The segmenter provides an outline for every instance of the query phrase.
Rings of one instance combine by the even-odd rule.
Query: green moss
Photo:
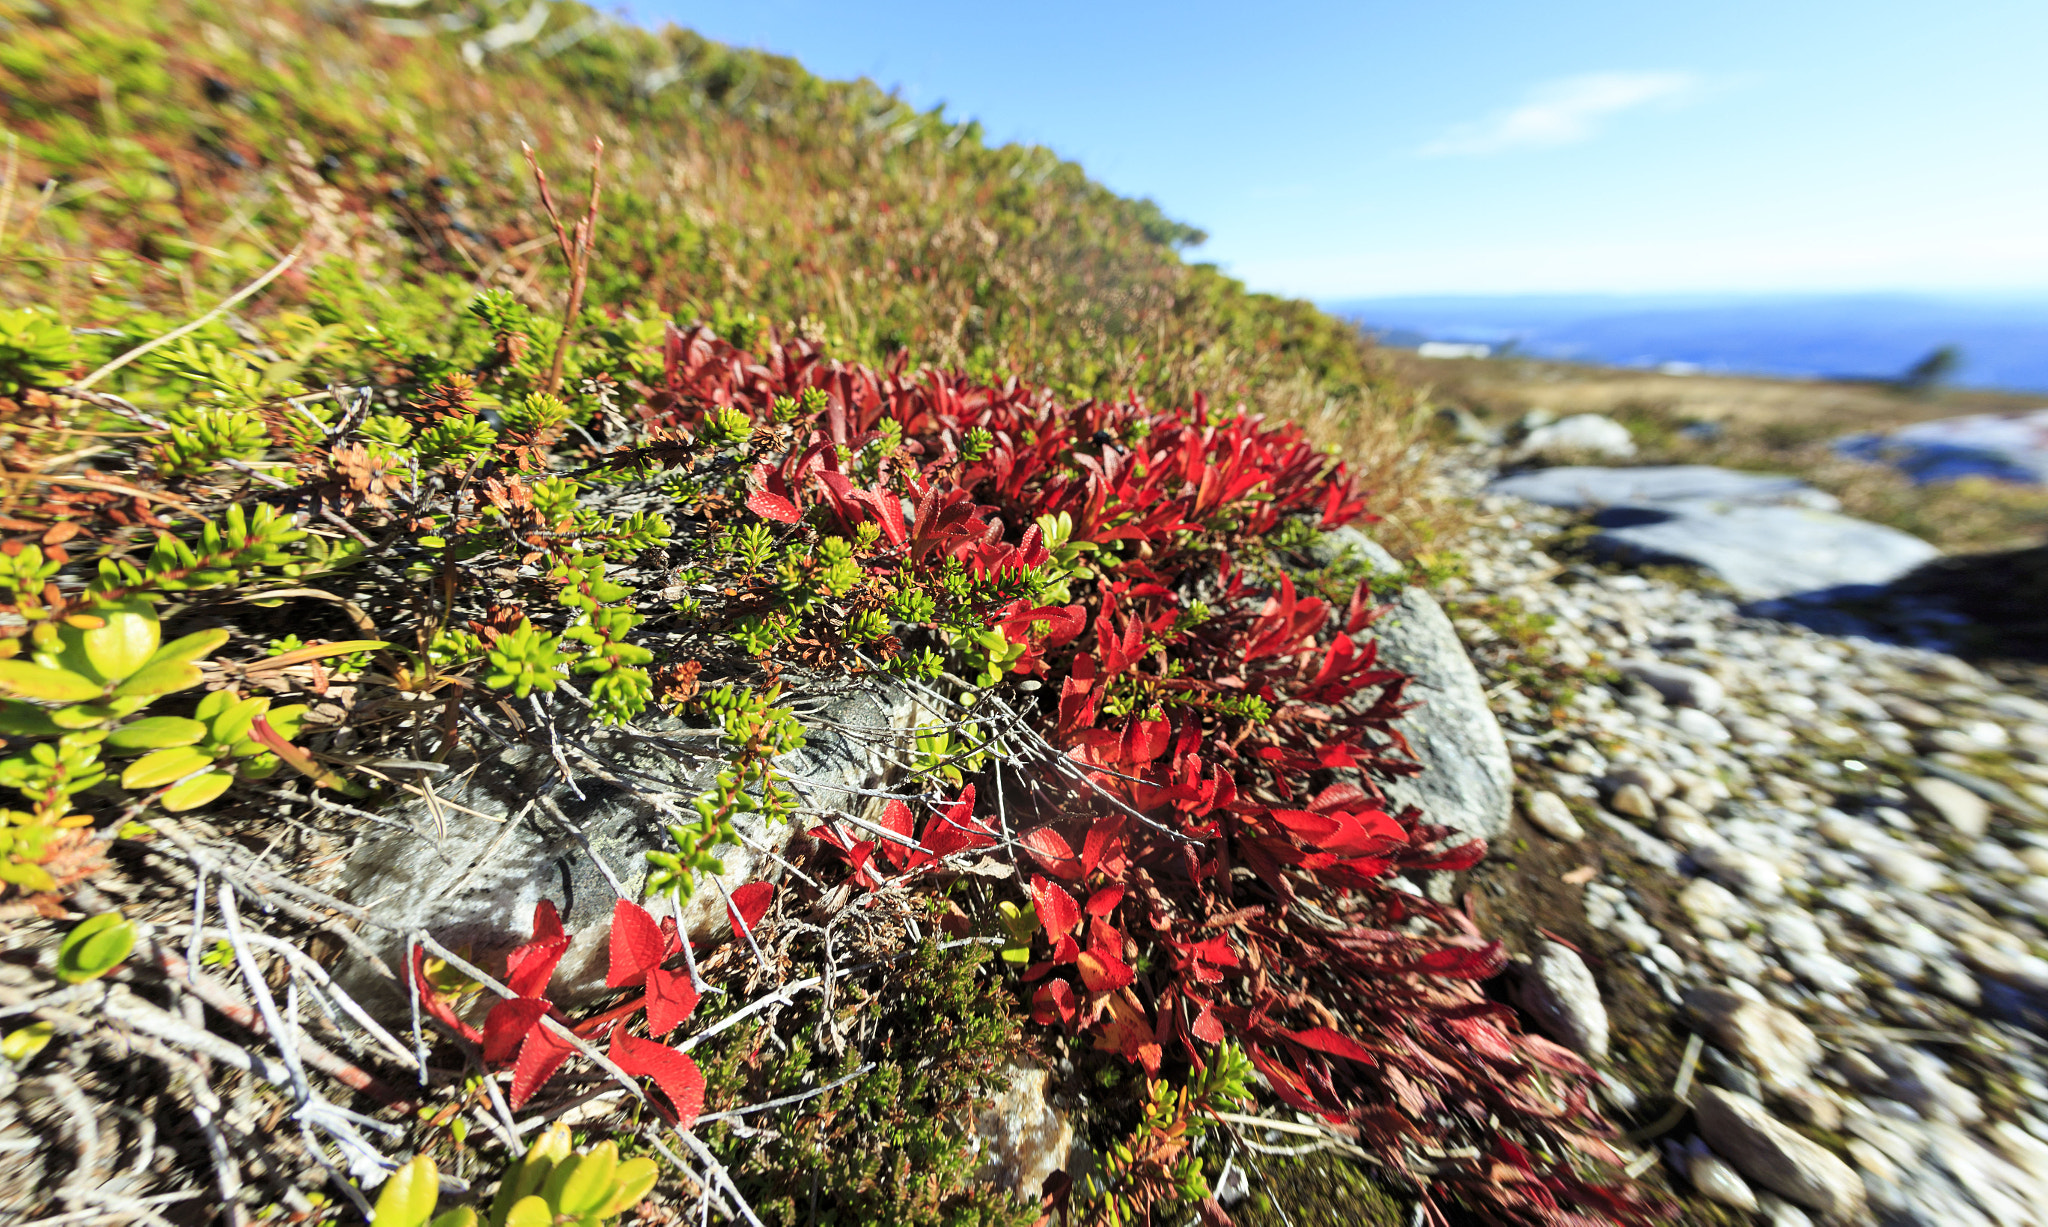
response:
[[[1037,1207],[972,1180],[977,1163],[963,1125],[976,1102],[988,1098],[997,1061],[1017,1048],[1013,992],[991,968],[992,956],[984,945],[944,951],[928,942],[909,957],[870,978],[839,982],[836,1015],[847,1049],[835,1057],[827,1047],[821,998],[808,994],[769,1025],[735,1027],[696,1050],[707,1080],[707,1110],[762,1103],[831,1083],[873,1061],[875,1069],[840,1088],[781,1110],[746,1118],[752,1138],[719,1121],[701,1132],[768,1227],[805,1225],[912,1224],[922,1227],[1022,1227],[1037,1218]]]
[[[1409,1221],[1409,1205],[1373,1178],[1365,1166],[1349,1158],[1325,1153],[1294,1158],[1262,1156],[1249,1166],[1249,1197],[1230,1209],[1233,1221],[1243,1227],[1401,1227]]]

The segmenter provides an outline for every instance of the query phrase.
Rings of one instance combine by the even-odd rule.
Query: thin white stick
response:
[[[304,240],[263,275],[204,315],[176,329],[132,349],[110,361],[72,386],[79,391],[88,390],[102,378],[167,343],[202,327],[267,286],[296,262],[304,251],[306,244]]]

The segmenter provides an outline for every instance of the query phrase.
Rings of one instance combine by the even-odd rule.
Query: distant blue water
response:
[[[1888,378],[1897,376],[1938,346],[1955,344],[1962,352],[1962,364],[1949,381],[1963,386],[2048,392],[2048,296],[1952,297],[1861,294],[1822,296],[1604,296],[1400,297],[1327,302],[1326,310],[1361,323],[1391,345],[1413,345],[1425,340],[1511,344],[1524,355],[1616,366],[1654,367],[1675,362],[1695,364],[1705,372],[1810,377]]]

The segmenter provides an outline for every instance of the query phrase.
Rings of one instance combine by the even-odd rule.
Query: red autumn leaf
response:
[[[1076,960],[1085,987],[1091,992],[1104,992],[1122,989],[1133,982],[1134,974],[1119,958],[1104,947],[1096,946],[1080,953]]]
[[[898,800],[891,799],[883,809],[880,826],[905,841],[914,840],[913,817],[908,807]],[[907,842],[879,840],[880,853],[899,868],[906,868],[915,863],[921,851]]]
[[[741,929],[743,921],[746,932],[751,933],[766,913],[775,892],[773,884],[766,882],[752,882],[733,890],[730,897],[729,918],[736,933]]]
[[[642,984],[650,970],[659,965],[669,953],[667,938],[650,913],[636,904],[622,898],[615,903],[613,921],[609,942],[609,960],[606,984],[610,987],[630,987]]]
[[[496,1064],[512,1059],[522,1042],[551,1007],[547,1000],[535,998],[513,998],[498,1001],[487,1014],[483,1031],[483,1058],[487,1064]]]
[[[1047,872],[1066,881],[1079,881],[1086,873],[1065,838],[1048,827],[1040,827],[1019,835],[1019,841]]]
[[[975,792],[973,785],[967,785],[959,798],[942,812],[934,815],[926,823],[921,841],[923,851],[913,852],[908,864],[923,865],[959,852],[992,844],[996,837],[975,823],[973,815]]]
[[[515,1109],[522,1106],[555,1072],[575,1050],[568,1042],[556,1036],[544,1026],[536,1024],[527,1033],[520,1047],[514,1067],[510,1103]]]
[[[543,997],[554,970],[571,941],[563,931],[554,902],[544,899],[536,906],[532,939],[508,954],[506,983],[518,997]]]
[[[646,1010],[648,1029],[657,1037],[664,1036],[692,1014],[699,999],[699,993],[686,972],[673,972],[658,967],[651,970],[647,979]]]
[[[1032,1021],[1040,1025],[1050,1025],[1056,1022],[1062,1025],[1070,1025],[1076,1016],[1077,1009],[1072,988],[1064,979],[1055,979],[1041,985],[1034,994],[1032,1008]]]
[[[801,518],[799,511],[789,499],[765,490],[759,490],[750,494],[746,501],[747,508],[765,519],[788,524],[798,523]]]
[[[880,884],[870,867],[876,848],[875,841],[858,841],[848,844],[838,832],[827,826],[811,828],[810,835],[840,851],[846,858],[854,872],[855,883],[863,888],[872,890]]]
[[[672,1122],[680,1129],[690,1129],[702,1111],[705,1085],[702,1073],[689,1055],[654,1041],[637,1038],[621,1030],[613,1039],[607,1055],[621,1070],[631,1075],[650,1077],[673,1106]]]
[[[1106,917],[1116,908],[1126,894],[1126,888],[1121,885],[1112,885],[1096,891],[1090,896],[1085,909],[1090,917]]]
[[[1126,1060],[1142,1065],[1149,1074],[1157,1074],[1162,1053],[1150,1021],[1143,1006],[1127,988],[1110,995],[1104,1004],[1106,1020],[1100,1027],[1094,1046],[1097,1050],[1120,1053]]]
[[[1049,936],[1056,939],[1070,934],[1081,921],[1081,911],[1075,900],[1064,888],[1040,875],[1034,875],[1029,884],[1039,918]]]
[[[430,1016],[472,1042],[481,1040],[482,1036],[476,1029],[458,1017],[447,1003],[436,991],[425,975],[424,966],[427,955],[423,948],[414,947],[412,974],[418,990],[421,1006]]]
[[[1206,1043],[1214,1044],[1221,1043],[1227,1036],[1222,1026],[1215,1016],[1209,1003],[1203,1000],[1196,1017],[1188,1029],[1198,1039]]]
[[[1320,1026],[1304,1030],[1283,1032],[1287,1037],[1297,1043],[1314,1050],[1367,1064],[1377,1064],[1377,1058],[1348,1037],[1327,1027]]]

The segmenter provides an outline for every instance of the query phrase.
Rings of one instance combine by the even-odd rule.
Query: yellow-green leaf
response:
[[[297,736],[309,707],[303,704],[295,704],[273,709],[266,714],[266,719],[273,731],[288,741]]]
[[[0,661],[0,693],[15,697],[55,702],[83,702],[99,697],[104,687],[90,679],[67,669],[46,667],[30,661],[11,659]]]
[[[136,935],[133,925],[118,912],[107,912],[90,917],[71,930],[59,946],[56,973],[59,980],[71,984],[81,983],[102,976],[120,964],[132,950]]]
[[[501,1227],[553,1227],[554,1217],[547,1203],[541,1197],[529,1195],[521,1199],[512,1206]]]
[[[193,772],[213,766],[213,758],[192,746],[180,746],[156,751],[137,760],[124,771],[120,781],[124,787],[133,789],[152,788],[170,783]]]
[[[255,718],[268,710],[269,698],[258,696],[233,702],[219,715],[213,719],[211,726],[212,740],[217,746],[226,745],[245,739]]]
[[[636,1204],[652,1190],[659,1176],[659,1169],[652,1159],[642,1157],[632,1159],[620,1164],[613,1175],[613,1193],[608,1203],[599,1213],[604,1217],[611,1217],[622,1213]]]
[[[101,703],[84,703],[58,708],[50,712],[50,722],[59,729],[74,730],[93,728],[105,723],[119,714],[112,705]]]
[[[432,1219],[431,1227],[476,1227],[478,1219],[474,1208],[464,1206],[452,1209]]]
[[[195,745],[205,737],[206,728],[201,722],[180,717],[158,716],[132,721],[112,731],[108,736],[106,744],[116,751],[140,751]]]
[[[48,712],[24,701],[0,701],[0,735],[29,737],[55,735],[59,730],[59,726],[53,723]]]
[[[10,1033],[0,1043],[0,1056],[18,1064],[25,1063],[45,1047],[55,1033],[53,1023],[46,1021],[35,1021]]]
[[[154,654],[147,663],[152,666],[172,662],[190,662],[210,654],[228,640],[229,632],[223,628],[215,628],[186,635],[165,645]]]
[[[115,693],[120,696],[157,695],[176,692],[199,684],[204,676],[198,666],[186,661],[167,661],[149,664],[117,687]]]
[[[141,669],[158,649],[161,629],[153,604],[145,597],[132,597],[120,601],[99,603],[88,612],[102,622],[90,630],[67,625],[60,631],[65,665],[107,683],[116,682]]]
[[[425,1227],[438,1200],[439,1180],[434,1162],[422,1153],[402,1166],[388,1178],[378,1198],[371,1220],[374,1227]]]
[[[212,771],[184,781],[166,790],[157,800],[164,809],[171,812],[182,812],[207,804],[220,796],[231,785],[233,777],[221,771]]]

